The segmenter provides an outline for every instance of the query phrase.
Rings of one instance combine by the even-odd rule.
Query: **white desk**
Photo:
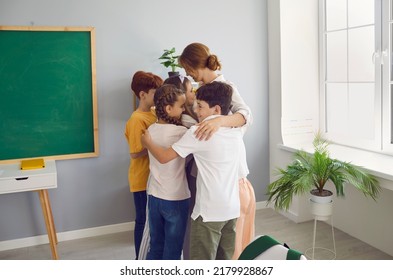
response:
[[[48,193],[48,189],[57,188],[57,174],[55,161],[46,161],[45,163],[46,167],[41,169],[27,170],[20,170],[20,163],[3,165],[0,165],[0,194],[13,193],[31,191],[37,191],[39,195],[41,205],[46,226],[53,259],[58,259],[58,256],[56,244],[58,243],[49,197]]]

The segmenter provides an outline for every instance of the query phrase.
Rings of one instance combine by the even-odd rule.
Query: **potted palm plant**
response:
[[[276,209],[288,209],[292,201],[293,196],[303,194],[310,192],[312,196],[310,199],[311,203],[319,203],[318,198],[328,197],[326,201],[321,202],[331,206],[333,193],[329,190],[325,189],[326,183],[330,182],[334,185],[337,197],[344,196],[344,185],[348,183],[352,184],[355,188],[362,192],[366,197],[370,197],[375,200],[378,196],[380,191],[380,186],[377,178],[373,175],[366,172],[363,168],[350,163],[331,158],[328,149],[329,142],[320,135],[318,132],[313,141],[314,151],[313,155],[302,150],[295,152],[293,162],[284,168],[277,169],[279,175],[278,179],[268,185],[268,203],[273,202]],[[326,215],[331,214],[328,209]],[[317,212],[312,214],[319,215]]]
[[[170,73],[169,71],[168,73],[169,77],[179,75],[179,72],[175,70],[177,69],[175,68],[183,68],[177,62],[179,55],[176,55],[176,50],[174,47],[171,49],[164,49],[164,53],[157,59],[164,60],[160,63],[162,64],[166,67],[171,69]]]

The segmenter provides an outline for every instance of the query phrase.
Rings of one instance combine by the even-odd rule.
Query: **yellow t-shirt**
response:
[[[149,112],[141,112],[137,111],[133,112],[129,120],[127,121],[125,131],[125,136],[128,142],[129,148],[129,153],[137,153],[143,150],[141,139],[142,132],[148,128],[152,124],[156,122],[157,118],[154,109]],[[146,190],[147,182],[149,174],[149,159],[147,153],[145,156],[134,159],[130,159],[130,163],[128,175],[129,184],[131,192],[135,192],[142,191]]]

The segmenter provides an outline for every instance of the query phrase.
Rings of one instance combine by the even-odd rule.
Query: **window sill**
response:
[[[367,171],[376,176],[393,182],[393,156],[381,154],[377,153],[335,144],[329,144],[329,150],[331,157],[338,159],[338,160],[350,162],[356,165],[361,166],[367,170]],[[278,146],[280,149],[292,152],[295,152],[302,149],[307,152],[313,153],[314,149],[313,148],[312,143],[298,143],[294,144],[279,144]],[[384,184],[381,186],[386,189],[393,190],[393,184],[388,185]]]

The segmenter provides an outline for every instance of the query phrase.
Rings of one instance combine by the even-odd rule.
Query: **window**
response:
[[[391,55],[393,15],[392,0],[320,0],[320,54],[321,108],[320,112],[321,126],[329,139],[336,143],[386,153],[393,153],[392,118],[391,109],[393,105],[392,100],[393,88],[392,77],[390,73],[390,59]]]

